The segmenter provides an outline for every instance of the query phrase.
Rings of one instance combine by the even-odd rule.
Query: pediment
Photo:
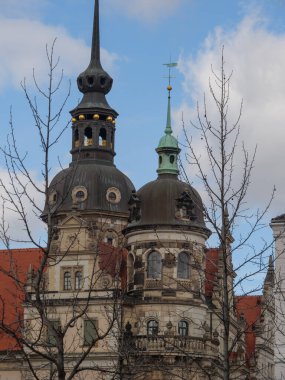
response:
[[[71,215],[67,217],[60,223],[59,227],[87,227],[87,225],[86,221],[79,217],[74,215]]]

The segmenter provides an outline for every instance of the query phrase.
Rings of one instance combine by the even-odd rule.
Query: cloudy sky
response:
[[[103,66],[114,77],[114,86],[108,97],[109,104],[119,112],[116,136],[116,165],[131,178],[137,188],[156,177],[157,160],[155,149],[165,126],[167,96],[165,88],[167,84],[165,68],[162,64],[169,61],[170,55],[179,65],[174,74],[172,98],[174,131],[180,140],[182,131],[181,120],[182,113],[187,127],[196,117],[196,102],[208,96],[208,85],[212,67],[219,70],[221,51],[223,45],[227,71],[233,71],[231,94],[231,114],[234,120],[242,100],[241,138],[251,152],[257,143],[258,151],[248,201],[256,207],[261,207],[269,197],[274,184],[278,190],[268,218],[285,212],[284,194],[285,178],[283,173],[285,125],[285,0],[279,0],[124,0],[103,0],[101,4],[101,38]],[[87,67],[89,60],[93,10],[93,0],[26,0],[20,3],[16,0],[0,0],[0,99],[1,103],[0,124],[1,141],[4,143],[8,128],[9,113],[12,106],[18,144],[24,150],[30,151],[26,162],[34,174],[36,181],[40,181],[40,153],[32,119],[19,83],[25,78],[32,94],[34,90],[30,83],[34,67],[39,85],[47,85],[45,46],[56,38],[56,54],[60,56],[60,66],[64,71],[63,92],[67,87],[67,82],[71,80],[71,96],[63,116],[62,125],[70,118],[69,112],[77,103],[81,96],[76,87],[76,76]],[[61,164],[68,165],[71,134],[67,132],[53,154],[52,168],[55,173]],[[0,165],[1,178],[6,178],[4,163],[1,158]],[[15,218],[8,213],[10,224],[20,229]],[[200,188],[190,167],[189,172],[191,181]],[[202,148],[197,140],[197,150]]]

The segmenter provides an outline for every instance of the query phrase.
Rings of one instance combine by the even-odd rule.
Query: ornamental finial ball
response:
[[[99,114],[94,114],[93,117],[94,120],[99,120],[100,117]]]
[[[167,86],[167,90],[170,91],[172,90],[172,86],[168,85],[170,86]]]

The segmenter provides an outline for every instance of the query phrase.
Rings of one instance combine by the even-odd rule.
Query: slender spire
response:
[[[111,108],[106,99],[105,96],[112,89],[113,80],[110,76],[102,67],[100,59],[100,36],[99,13],[99,0],[95,0],[94,7],[94,14],[92,38],[91,55],[90,62],[86,70],[79,75],[77,79],[78,90],[84,94],[82,101],[79,104],[74,111],[79,113],[83,110],[92,110],[96,113],[100,114],[101,113],[108,117],[110,114],[114,119],[118,116],[117,112]]]
[[[91,57],[91,61],[100,66],[101,66],[100,57],[100,32],[99,13],[99,0],[95,0],[94,9],[94,16],[93,29],[92,42]]]
[[[172,134],[171,119],[171,92],[172,88],[170,84],[167,88],[168,90],[168,101],[167,118],[166,127],[164,132],[169,135]]]
[[[169,63],[164,65],[168,67],[169,71],[168,80],[168,84],[167,88],[168,92],[168,99],[167,114],[166,127],[164,131],[165,135],[160,139],[159,144],[156,151],[159,155],[159,166],[157,170],[159,175],[164,174],[172,174],[177,176],[179,172],[178,168],[177,157],[180,151],[177,139],[172,135],[171,118],[171,92],[172,88],[171,83],[171,68],[177,66],[177,63]]]

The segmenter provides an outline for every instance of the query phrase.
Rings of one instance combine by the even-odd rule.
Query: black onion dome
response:
[[[131,215],[131,221],[127,226],[126,231],[143,228],[175,227],[179,227],[195,229],[203,229],[206,234],[210,234],[210,231],[206,228],[203,213],[203,203],[201,198],[197,191],[190,185],[179,180],[176,176],[170,175],[161,175],[154,181],[150,182],[145,185],[137,192],[136,196],[138,200],[139,213],[138,211],[133,219]]]
[[[51,182],[49,189],[49,197],[42,216],[45,217],[49,209],[56,214],[67,213],[75,209],[81,210],[83,212],[107,212],[122,213],[128,216],[129,212],[128,202],[130,198],[131,194],[134,190],[134,186],[127,176],[120,171],[113,165],[109,165],[96,163],[96,167],[93,163],[84,162],[76,165],[72,165],[68,168],[63,170],[57,174]]]

